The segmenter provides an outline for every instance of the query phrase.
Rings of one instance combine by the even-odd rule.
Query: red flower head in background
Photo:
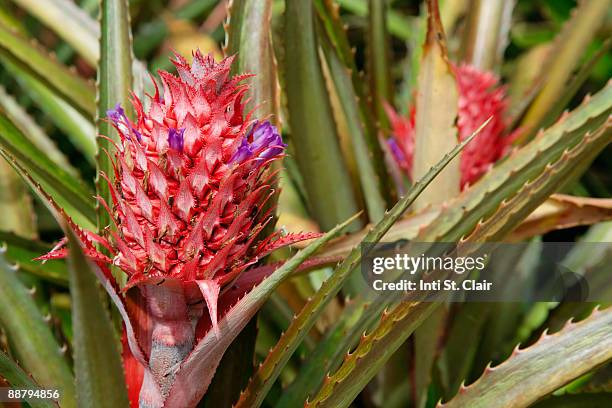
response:
[[[506,122],[504,117],[507,104],[505,97],[505,89],[499,86],[498,78],[490,72],[483,72],[471,66],[465,64],[458,67],[452,66],[455,72],[459,94],[458,118],[457,123],[460,141],[468,137],[491,116],[491,121],[461,153],[461,185],[462,189],[478,180],[496,161],[500,159],[514,138],[512,135],[506,135]],[[401,168],[411,177],[414,146],[416,110],[412,107],[408,118],[401,116],[391,108],[387,106],[387,113],[391,122],[393,137],[388,142],[394,157]]]

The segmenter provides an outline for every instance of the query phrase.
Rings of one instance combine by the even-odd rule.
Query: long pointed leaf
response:
[[[524,240],[537,235],[541,235],[554,230],[569,228],[581,225],[591,225],[612,219],[612,199],[602,199],[570,196],[561,194],[554,194],[524,220],[519,227],[514,230],[509,237],[509,240],[516,241]]]
[[[95,129],[93,125],[93,121],[85,116],[62,98],[55,91],[26,70],[22,69],[18,66],[7,61],[6,66],[13,72],[22,88],[34,101],[36,104],[57,127],[64,132],[77,149],[83,153],[85,157],[90,163],[94,163],[97,149],[95,138]],[[53,158],[53,150],[49,149],[49,157]],[[55,160],[59,165],[63,162]]]
[[[37,383],[44,387],[55,388],[62,390],[61,406],[70,407],[76,407],[74,380],[67,362],[61,351],[60,346],[54,338],[50,328],[44,320],[34,301],[17,276],[18,268],[9,264],[5,257],[6,248],[0,249],[0,324],[6,332],[12,347],[23,368],[31,374]]]
[[[445,395],[454,395],[468,374],[479,349],[483,326],[491,311],[491,303],[470,302],[458,305],[459,310],[454,314],[452,326],[449,328],[446,341],[443,352],[438,360],[438,366],[442,374],[441,382],[444,389]]]
[[[308,354],[293,382],[288,386],[280,397],[276,405],[277,408],[290,408],[302,405],[310,393],[319,388],[327,373],[338,367],[337,361],[341,361],[345,350],[349,349],[357,343],[359,337],[369,326],[365,319],[361,319],[364,313],[369,313],[372,308],[379,308],[361,299],[354,299],[337,318],[335,324],[319,342],[314,350]],[[363,324],[357,325],[357,321]]]
[[[101,36],[100,24],[92,18],[73,1],[69,0],[11,0],[32,14],[56,33],[76,50],[90,65],[95,66],[100,58],[99,40]],[[132,71],[134,79],[134,90],[140,98],[144,97],[144,88],[148,90],[152,85],[147,74],[146,65],[135,59],[132,64]],[[184,10],[183,13],[190,14]]]
[[[32,168],[32,173],[38,173],[40,178],[47,180],[52,180],[57,189],[61,191],[66,197],[76,202],[83,200],[89,201],[91,196],[90,192],[83,182],[74,175],[49,158],[47,151],[37,145],[27,136],[0,110],[0,145],[16,157],[25,164],[29,164]]]
[[[236,55],[236,60],[233,67],[235,73],[252,73],[257,75],[250,88],[251,100],[248,104],[251,109],[257,107],[257,115],[263,117],[272,116],[271,120],[280,125],[280,89],[277,70],[277,65],[272,42],[271,20],[272,16],[272,0],[233,0],[230,5],[229,12],[230,19],[226,27],[227,31],[226,47],[225,52],[229,55]]]
[[[349,406],[355,397],[380,368],[406,340],[411,333],[438,307],[437,303],[421,303],[404,302],[391,312],[383,315],[379,326],[372,332],[362,337],[361,342],[354,352],[346,357],[343,365],[331,376],[327,377],[323,386],[316,396],[305,405],[306,408],[319,407],[332,407],[337,408]],[[355,378],[356,369],[359,373],[360,379]]]
[[[499,71],[499,66],[502,60],[505,49],[508,43],[508,37],[513,10],[516,0],[478,0],[470,4],[471,11],[468,16],[467,33],[464,37],[463,52],[463,60],[472,65],[484,71]]]
[[[478,218],[470,225],[455,224],[445,235],[431,237],[428,227],[417,238],[417,242],[458,242],[467,232],[464,228],[475,231],[464,241],[478,242],[502,239],[509,229],[524,217],[565,181],[574,168],[574,164],[583,160],[589,160],[603,148],[611,139],[609,118],[596,132],[582,137],[577,144],[571,145],[571,132],[565,139],[565,143],[570,143],[571,149],[565,150],[553,163],[543,162],[540,174],[532,182],[528,179],[516,193],[506,192],[515,200],[502,201],[492,216],[482,212],[480,217],[487,217],[485,221],[478,223]],[[347,356],[343,365],[326,382],[309,407],[345,407],[349,404],[393,353],[437,306],[437,303],[411,302],[402,302],[390,312],[384,315],[378,327],[370,334],[364,337],[354,352]],[[583,135],[580,128],[574,131],[578,135]],[[429,227],[434,230],[437,226],[435,222]],[[513,175],[517,178],[518,172]]]
[[[8,56],[0,54],[0,58],[3,64],[19,83],[21,87],[56,126],[65,132],[78,149],[84,153],[87,159],[93,163],[96,150],[95,137],[95,131],[93,125],[93,119],[85,116],[66,100],[50,85],[35,75],[25,66],[18,64]],[[68,162],[64,155],[60,152],[52,141],[43,134],[38,135],[33,127],[28,127],[26,134],[41,149],[49,152],[49,157],[68,170]],[[24,25],[16,21],[14,29],[25,33]],[[39,5],[36,10],[47,9]],[[33,4],[28,0],[24,0],[29,5]],[[21,125],[20,120],[16,125]],[[65,0],[59,0],[62,4]],[[67,26],[72,25],[68,22]]]
[[[4,352],[0,351],[0,377],[4,378],[15,389],[35,389],[40,387],[37,383],[32,380],[18,365],[7,355]],[[50,408],[57,407],[57,404],[53,402],[45,400],[34,400],[27,403],[33,408]]]
[[[467,239],[479,242],[489,241],[494,242],[502,239],[520,222],[553,192],[559,190],[571,180],[576,167],[587,166],[612,140],[612,118],[610,118],[594,132],[587,132],[581,141],[570,149],[565,150],[561,156],[555,161],[546,165],[541,174],[529,181],[512,196],[502,201],[494,214],[477,224]]]
[[[609,332],[612,325],[612,309],[597,310],[588,318],[577,323],[570,323],[560,331],[552,335],[546,334],[535,344],[525,349],[517,348],[509,359],[495,367],[486,369],[482,377],[473,384],[462,388],[457,396],[441,406],[446,408],[459,407],[506,407],[527,406],[595,367],[612,359],[612,337]],[[562,359],[559,354],[561,349]]]
[[[342,63],[336,49],[332,48],[328,41],[322,41],[322,46],[331,77],[330,86],[334,86],[341,106],[344,113],[357,168],[369,219],[373,222],[377,222],[383,217],[386,207],[386,202],[381,191],[384,187],[380,176],[376,171],[374,159],[367,143],[368,133],[366,118],[359,103],[359,99],[351,81],[350,71]]]
[[[415,178],[419,178],[439,157],[445,151],[458,141],[458,130],[455,124],[459,106],[459,96],[455,76],[449,63],[444,30],[440,16],[437,1],[429,0],[427,4],[428,14],[426,36],[417,77],[414,155],[412,172]],[[418,328],[415,334],[415,395],[417,407],[422,407],[425,403],[426,387],[431,377],[437,343],[446,323],[445,312],[441,307],[430,316],[427,323]],[[414,206],[419,209],[432,204],[444,203],[459,194],[460,187],[460,159],[456,158],[444,171],[432,186],[425,190]]]
[[[26,68],[34,75],[49,84],[78,109],[85,114],[93,116],[95,109],[95,95],[93,85],[65,67],[53,58],[44,50],[37,46],[33,45],[31,41],[5,27],[0,24],[0,51],[15,63]]]
[[[356,64],[354,53],[349,42],[346,27],[342,20],[337,6],[329,0],[315,0],[314,4],[326,35],[328,41],[333,47],[328,46],[322,35],[322,47],[326,54],[326,58],[338,95],[342,102],[342,107],[345,112],[351,140],[363,190],[371,221],[379,221],[377,197],[381,194],[385,202],[383,210],[389,206],[394,196],[391,186],[391,182],[377,132],[378,132],[373,113],[363,86],[363,78]],[[358,116],[353,106],[356,102],[358,106]],[[352,88],[348,82],[346,76],[352,81]],[[370,175],[373,170],[375,176]]]
[[[68,273],[64,262],[58,260],[52,261],[48,261],[44,263],[34,260],[42,254],[48,253],[52,249],[52,245],[47,244],[37,240],[24,238],[12,232],[0,230],[0,245],[6,245],[6,257],[13,262],[18,263],[22,271],[58,285],[68,287]]]
[[[432,380],[434,363],[438,360],[441,340],[444,334],[449,313],[447,305],[439,305],[423,322],[414,333],[413,337],[414,351],[414,370],[412,374],[412,378],[414,393],[414,400],[416,408],[421,408],[426,406],[428,394],[428,390]]]
[[[99,35],[99,30],[98,26],[90,16],[73,2],[68,0],[10,0],[31,13],[42,22],[52,28],[84,57],[91,65],[95,64],[99,56],[96,46]]]
[[[119,138],[115,130],[106,117],[108,111],[115,108],[117,104],[121,105],[129,117],[132,111],[129,98],[132,87],[132,48],[128,2],[124,0],[102,0],[100,4],[101,28],[100,51],[100,60],[98,68],[97,87],[97,109],[96,126],[97,134],[105,136],[119,143]],[[99,147],[97,159],[98,174],[96,181],[97,193],[108,203],[112,202],[109,187],[100,175],[103,171],[111,180],[114,176],[111,160],[104,151],[113,152],[113,145],[109,140],[99,137],[97,141]],[[98,205],[98,230],[102,232],[110,223],[110,218],[102,206]]]
[[[74,352],[77,398],[79,407],[97,407],[120,408],[129,406],[125,379],[121,362],[118,337],[112,326],[108,312],[100,296],[100,292],[95,273],[92,269],[97,267],[87,260],[82,250],[81,245],[68,225],[64,225],[64,229],[67,235],[69,244],[68,268],[70,276],[70,288],[72,304],[72,320],[74,335]]]
[[[427,33],[417,81],[414,151],[414,158],[412,172],[414,179],[420,179],[439,158],[445,152],[457,143],[458,139],[455,123],[459,104],[459,98],[455,77],[448,62],[444,31],[441,24],[437,1],[428,0],[428,13]],[[444,170],[436,182],[427,189],[419,198],[416,203],[416,208],[422,208],[429,204],[436,204],[441,203],[457,195],[460,187],[460,178],[459,159],[457,158]]]
[[[33,179],[42,184],[78,223],[84,226],[92,226],[95,215],[93,201],[87,187],[73,176],[69,174],[52,161],[23,135],[19,129],[0,113],[0,150],[9,162],[14,159],[20,162],[23,167]]]
[[[563,90],[562,95],[558,98],[542,120],[541,125],[544,127],[550,126],[561,114],[591,74],[596,67],[599,61],[607,55],[609,55],[610,49],[612,45],[612,38],[608,38],[601,47],[589,60],[585,62],[576,74],[568,81],[567,85]]]
[[[0,229],[12,231],[24,237],[34,237],[36,233],[34,215],[31,197],[28,193],[27,188],[22,182],[20,178],[11,166],[5,161],[0,159],[0,214],[3,214],[0,218]]]
[[[388,126],[388,120],[386,112],[384,108],[384,102],[393,104],[392,83],[392,79],[390,67],[390,43],[387,31],[387,1],[368,0],[368,33],[367,37],[368,41],[367,53],[368,75],[371,101],[378,123]]]
[[[36,147],[45,152],[50,159],[62,168],[73,175],[77,173],[71,166],[67,158],[58,148],[53,140],[47,136],[30,115],[21,107],[16,99],[12,95],[8,94],[4,88],[0,87],[0,105],[9,119],[22,131],[24,136],[28,138]]]
[[[340,221],[346,219],[359,210],[357,199],[345,161],[341,153],[334,120],[319,60],[318,47],[315,35],[312,0],[289,0],[286,5],[285,20],[285,80],[291,132],[291,142],[295,148],[295,153],[299,167],[304,179],[310,209],[323,230],[327,230]],[[357,228],[360,224],[356,222],[353,228]]]
[[[610,0],[585,0],[580,2],[556,39],[555,45],[550,52],[550,57],[541,73],[542,87],[532,104],[527,111],[521,125],[524,129],[522,139],[532,136],[539,128],[548,111],[553,108],[562,94],[568,79],[579,61],[582,54],[603,22],[610,5]]]

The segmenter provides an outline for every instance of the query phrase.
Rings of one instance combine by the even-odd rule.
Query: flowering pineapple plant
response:
[[[608,1],[587,0],[572,4],[495,2],[409,1],[246,0],[143,3],[103,0],[97,10],[68,0],[13,0],[0,4],[0,181],[0,241],[0,380],[12,405],[75,407],[413,407],[490,407],[607,406],[612,342],[608,276],[611,209],[608,160],[612,103],[606,20]],[[379,291],[369,277],[381,274],[367,265],[379,240],[385,253],[427,245],[420,258],[435,256],[439,244],[469,258],[492,245],[508,252],[499,264],[504,293],[511,293],[522,276],[533,276],[522,290],[533,295],[548,278],[550,241],[563,241],[562,297],[498,298],[483,303],[473,292],[463,297],[436,289]],[[479,270],[457,273],[455,284],[475,282]],[[413,278],[448,277],[439,269]]]
[[[317,234],[294,234],[280,237],[278,232],[261,236],[274,208],[265,206],[272,195],[275,172],[270,171],[270,164],[281,157],[285,148],[278,130],[268,121],[260,122],[250,119],[251,114],[244,112],[247,86],[241,84],[245,76],[230,77],[231,57],[217,63],[212,56],[196,51],[191,65],[179,54],[175,62],[179,77],[161,70],[163,94],[157,88],[146,113],[140,99],[134,95],[132,103],[138,116],[133,123],[119,104],[107,114],[121,139],[112,162],[115,184],[104,173],[111,192],[112,206],[100,197],[100,202],[115,224],[108,239],[91,232],[78,230],[85,238],[85,253],[109,274],[108,265],[116,265],[129,276],[123,290],[137,286],[149,316],[150,338],[126,352],[139,355],[138,361],[148,367],[130,380],[140,384],[139,403],[143,406],[162,406],[170,391],[174,376],[167,371],[187,357],[206,325],[220,335],[218,324],[218,303],[221,289],[235,282],[243,272],[273,250],[302,239],[312,238]],[[38,259],[47,260],[67,257],[64,240],[49,253]],[[95,243],[110,251],[112,258],[97,250]],[[142,356],[144,347],[149,349],[148,356]],[[201,306],[203,300],[207,308],[206,313]]]

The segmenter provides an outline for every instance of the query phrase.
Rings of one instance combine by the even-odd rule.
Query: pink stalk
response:
[[[150,373],[144,377],[139,399],[139,406],[145,408],[162,407],[171,387],[180,364],[193,349],[195,336],[193,321],[197,321],[198,316],[191,316],[181,283],[173,280],[169,280],[157,285],[153,284],[143,285],[141,289],[147,302],[147,309],[151,318],[152,325],[150,363]]]

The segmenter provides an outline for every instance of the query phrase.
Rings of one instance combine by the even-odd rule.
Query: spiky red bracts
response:
[[[278,132],[269,122],[259,123],[244,116],[244,96],[248,88],[241,82],[245,76],[230,78],[229,73],[232,58],[228,58],[217,64],[212,57],[196,53],[191,67],[181,56],[175,62],[180,78],[160,71],[164,91],[162,97],[157,93],[151,100],[149,111],[145,113],[140,101],[134,96],[133,104],[137,114],[137,123],[132,123],[119,107],[108,113],[122,140],[115,158],[116,168],[112,215],[120,232],[113,238],[118,254],[114,261],[129,275],[128,287],[154,277],[171,277],[183,281],[213,281],[223,285],[259,258],[265,250],[260,233],[271,217],[261,211],[271,193],[274,176],[265,171],[271,162],[282,155],[284,146]]]

